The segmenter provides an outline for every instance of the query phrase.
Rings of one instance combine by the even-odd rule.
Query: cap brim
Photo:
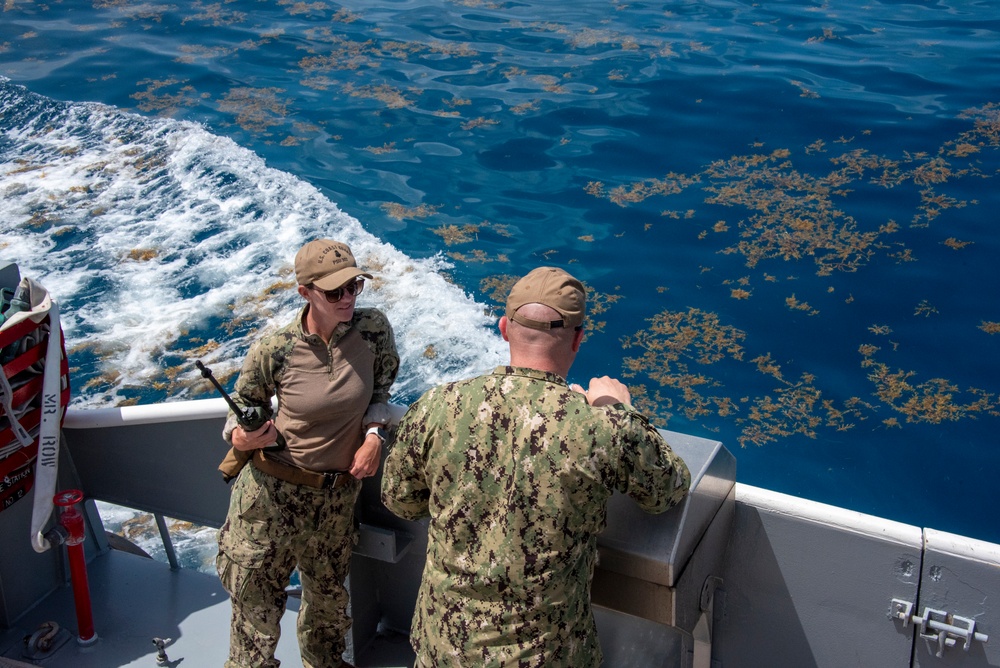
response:
[[[333,290],[341,287],[359,276],[363,276],[369,279],[373,279],[373,276],[355,267],[349,267],[335,272],[313,282],[314,287],[324,290]]]

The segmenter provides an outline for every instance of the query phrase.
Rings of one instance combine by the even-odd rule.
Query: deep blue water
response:
[[[540,264],[563,265],[592,290],[591,327],[571,380],[606,374],[625,378],[636,400],[669,429],[721,440],[737,455],[740,481],[915,524],[1000,542],[1000,524],[995,520],[1000,324],[997,277],[1000,146],[1000,18],[988,2],[876,2],[847,6],[793,2],[322,2],[239,0],[222,4],[30,3],[12,0],[0,12],[0,261],[15,261],[62,302],[77,405],[107,405],[201,396],[207,391],[190,361],[205,358],[228,381],[259,328],[285,321],[298,305],[287,279],[292,257],[303,241],[319,235],[345,239],[381,278],[362,301],[389,312],[405,359],[395,399],[408,402],[434,382],[481,372],[504,359],[495,312],[511,280]]]

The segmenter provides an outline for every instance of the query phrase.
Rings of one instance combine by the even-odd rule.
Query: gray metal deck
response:
[[[132,666],[149,668],[158,665],[191,668],[223,666],[228,651],[230,605],[228,596],[216,577],[188,569],[170,569],[166,564],[129,553],[113,550],[93,558],[88,565],[88,578],[93,605],[94,624],[98,637],[97,643],[82,648],[76,641],[76,620],[72,589],[69,584],[56,590],[0,635],[0,657],[30,663],[23,653],[24,638],[35,632],[43,622],[55,621],[64,631],[66,642],[49,656],[41,658],[38,664],[55,668],[106,668]],[[358,667],[412,667],[413,657],[407,638],[400,636],[380,636],[373,645],[359,652],[355,658]],[[284,666],[301,666],[295,633],[295,617],[300,601],[290,597],[277,653]],[[157,650],[152,638],[170,639],[165,648],[167,663],[157,664]]]

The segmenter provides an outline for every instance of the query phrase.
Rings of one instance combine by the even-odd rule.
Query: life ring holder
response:
[[[43,287],[29,278],[22,278],[17,289],[29,298],[18,313],[5,304],[4,319],[0,327],[0,450],[0,513],[28,494],[41,480],[38,476],[40,442],[45,440],[45,465],[55,470],[58,456],[58,434],[70,397],[69,367],[58,316],[58,307]],[[38,508],[33,515],[33,525],[48,520],[44,508]],[[55,363],[58,375],[46,367],[48,359]],[[33,546],[39,551],[41,540],[35,541],[33,528]],[[54,322],[57,335],[55,340],[50,340]],[[57,420],[53,420],[53,408],[58,410]],[[47,504],[51,508],[51,492]]]

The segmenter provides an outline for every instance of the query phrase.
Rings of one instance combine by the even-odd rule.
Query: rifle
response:
[[[235,415],[238,423],[245,431],[256,431],[269,419],[265,415],[262,407],[249,407],[242,410],[234,401],[213,375],[211,370],[199,360],[194,362],[204,378],[209,379],[225,400]],[[267,451],[277,451],[286,447],[285,439],[275,426],[276,438],[276,445],[262,448]]]

